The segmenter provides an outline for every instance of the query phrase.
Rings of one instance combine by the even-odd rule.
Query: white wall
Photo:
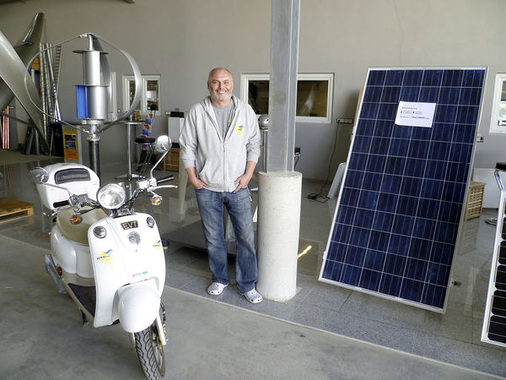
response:
[[[505,136],[488,136],[494,78],[496,72],[506,72],[506,50],[501,38],[503,16],[506,11],[506,1],[496,0],[301,0],[301,16],[299,72],[335,72],[335,91],[333,105],[333,117],[354,117],[359,91],[364,82],[368,67],[427,66],[488,66],[489,72],[480,131],[486,142],[478,145],[475,162],[475,167],[493,167],[496,161],[506,161],[504,150]],[[239,95],[240,73],[268,72],[270,64],[270,0],[137,0],[134,5],[118,0],[29,0],[0,6],[0,29],[12,43],[16,43],[37,11],[45,12],[47,41],[55,43],[85,32],[93,32],[129,52],[137,61],[143,74],[162,74],[162,110],[187,109],[206,95],[206,80],[209,69],[216,66],[226,66],[233,72],[236,86],[235,93]],[[297,169],[307,178],[332,179],[338,163],[346,159],[351,127],[343,126],[336,130],[336,124],[297,124],[296,143],[303,151]],[[80,59],[69,50],[85,48],[84,40],[74,41],[64,57],[61,84],[61,106],[67,119],[73,119],[75,114],[73,86],[82,82]],[[126,160],[124,133],[119,126],[104,132],[101,155],[103,160]],[[129,73],[124,61],[116,63],[117,53],[111,52],[111,66],[118,76]],[[166,127],[166,117],[155,119],[155,134],[160,134]],[[334,144],[338,145],[329,166]]]

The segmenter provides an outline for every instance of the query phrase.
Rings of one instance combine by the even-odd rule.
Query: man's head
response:
[[[227,106],[230,102],[231,97],[233,89],[233,80],[230,71],[224,68],[215,68],[210,71],[207,84],[211,99],[212,103],[218,106]]]

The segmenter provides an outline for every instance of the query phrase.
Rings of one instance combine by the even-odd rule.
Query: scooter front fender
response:
[[[125,331],[129,333],[133,333],[141,331],[150,326],[155,320],[159,312],[160,304],[160,298],[155,280],[148,280],[125,286],[118,289],[118,308],[120,324]]]
[[[118,290],[126,286],[151,281],[155,283],[159,300],[163,291],[165,279],[165,259],[160,237],[156,224],[152,224],[153,219],[147,214],[136,213],[132,215],[114,218],[108,217],[93,224],[88,231],[88,238],[92,263],[95,277],[96,291],[96,306],[94,322],[95,327],[110,325],[120,318],[118,307]],[[105,233],[105,237],[99,237],[94,233],[95,229],[100,229],[101,233]]]

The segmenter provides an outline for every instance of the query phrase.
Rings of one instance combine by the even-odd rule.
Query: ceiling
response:
[[[0,5],[7,4],[7,3],[20,2],[26,3],[26,1],[22,0],[0,0]]]
[[[21,2],[26,4],[30,1],[28,0],[0,0],[0,5],[8,4],[10,3]],[[121,1],[132,4],[133,3],[135,3],[135,0],[119,0],[117,1]]]

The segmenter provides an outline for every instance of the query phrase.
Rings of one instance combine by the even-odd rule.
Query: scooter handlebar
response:
[[[178,185],[164,185],[160,186],[155,186],[157,187],[151,190],[156,190],[166,188],[170,188],[177,189],[178,187]]]
[[[167,182],[174,180],[174,175],[170,175],[170,176],[165,177],[157,180],[157,184],[159,184]]]

